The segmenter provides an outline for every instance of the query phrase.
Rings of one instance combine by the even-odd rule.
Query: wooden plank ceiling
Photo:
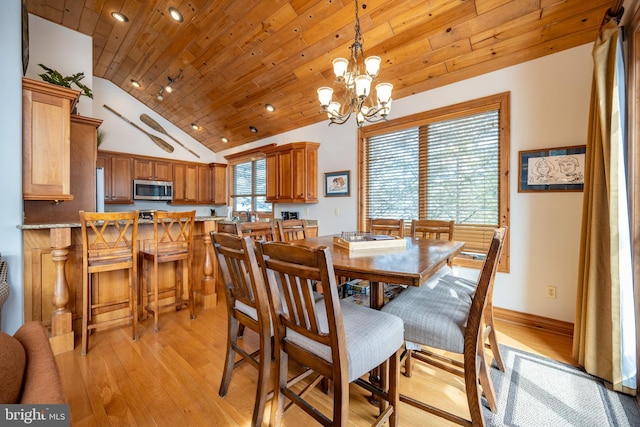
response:
[[[315,89],[335,85],[330,61],[336,57],[348,57],[354,34],[355,2],[349,0],[26,0],[30,13],[93,37],[94,76],[109,80],[215,152],[327,119],[320,112]],[[397,99],[594,41],[606,11],[614,2],[610,0],[359,0],[359,13],[366,55],[379,55],[383,61],[379,79],[394,84],[393,98]],[[173,93],[164,93],[162,102],[156,98],[160,89],[181,72],[181,76],[173,85]],[[185,18],[180,24],[169,17],[168,7],[176,7]],[[110,14],[118,10],[130,19],[125,23],[117,22]],[[268,102],[278,109],[270,114],[264,107]],[[132,78],[143,84],[141,90],[131,86]],[[195,122],[203,128],[197,131],[190,127]],[[249,126],[256,126],[258,133],[250,133]],[[223,135],[229,139],[228,144],[221,141]]]

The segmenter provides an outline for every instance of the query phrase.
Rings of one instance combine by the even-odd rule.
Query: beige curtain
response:
[[[622,386],[621,358],[621,277],[619,251],[619,224],[618,197],[626,197],[626,187],[619,188],[618,143],[622,135],[619,123],[624,112],[617,109],[616,50],[619,34],[616,22],[610,19],[602,28],[593,50],[594,72],[592,87],[588,140],[586,154],[584,196],[576,315],[574,331],[573,357],[589,373],[611,382],[615,390],[633,394],[635,391]]]

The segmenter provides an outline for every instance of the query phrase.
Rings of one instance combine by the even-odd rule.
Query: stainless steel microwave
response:
[[[166,181],[140,180],[133,180],[133,194],[135,200],[146,200],[169,201],[173,201],[173,183]]]

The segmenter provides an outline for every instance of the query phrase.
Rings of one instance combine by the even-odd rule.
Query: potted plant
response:
[[[43,80],[49,83],[65,87],[70,88],[72,83],[81,89],[81,95],[84,95],[90,98],[93,98],[92,90],[80,81],[85,77],[83,72],[77,73],[70,76],[62,76],[61,73],[42,64],[37,64],[47,72],[39,75]]]

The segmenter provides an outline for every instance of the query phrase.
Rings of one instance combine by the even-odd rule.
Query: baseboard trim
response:
[[[573,331],[574,325],[572,323],[531,314],[519,312],[502,308],[494,307],[494,317],[500,320],[510,322],[521,325],[537,328],[551,332],[552,332],[573,337]]]

